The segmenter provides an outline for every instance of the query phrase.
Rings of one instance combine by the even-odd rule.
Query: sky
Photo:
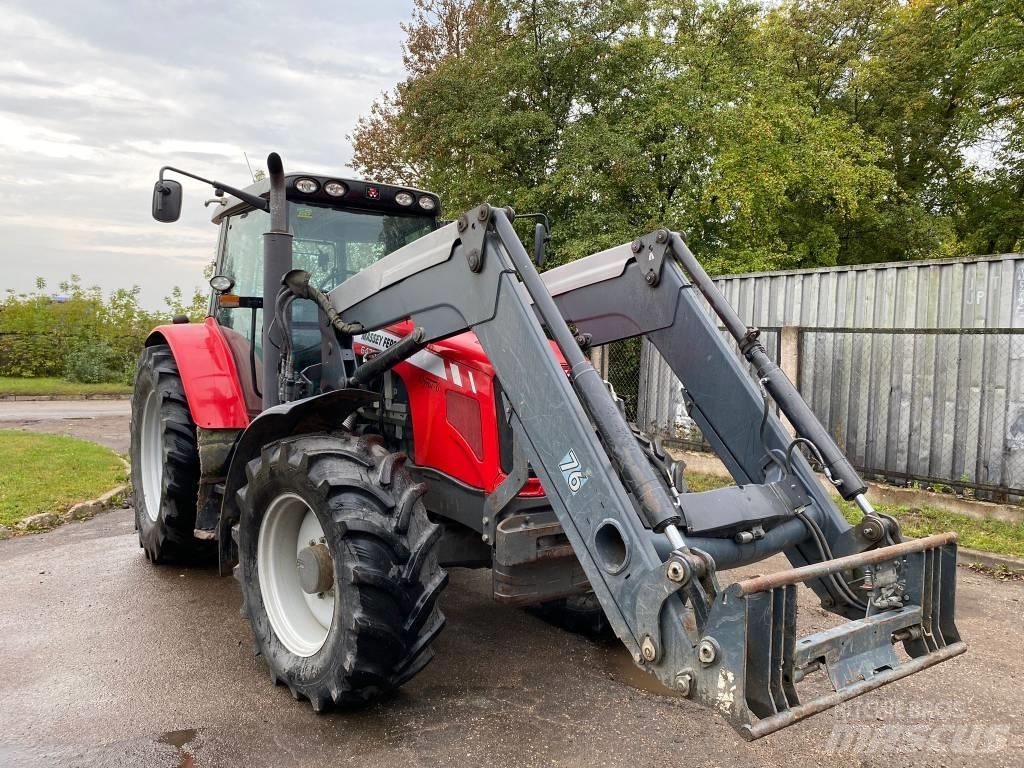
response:
[[[203,269],[213,258],[217,232],[203,203],[213,195],[207,186],[185,179],[182,219],[172,225],[155,222],[150,215],[152,188],[161,165],[172,165],[239,187],[251,182],[243,151],[255,168],[264,168],[268,151],[279,151],[288,169],[350,175],[351,148],[347,137],[377,96],[403,78],[400,24],[411,16],[411,0],[247,2],[116,0],[49,0],[30,2],[0,0],[0,262],[3,266],[0,289],[31,290],[42,276],[51,290],[73,273],[106,291],[139,285],[143,305],[156,310],[174,284],[188,291],[204,284]]]

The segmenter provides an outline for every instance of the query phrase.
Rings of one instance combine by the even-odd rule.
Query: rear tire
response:
[[[448,576],[438,565],[435,550],[442,529],[429,520],[421,498],[427,486],[416,482],[404,466],[405,454],[389,453],[375,436],[316,434],[283,439],[267,446],[247,467],[248,483],[237,493],[241,515],[236,531],[239,555],[236,571],[244,597],[243,612],[251,624],[257,649],[269,666],[272,682],[286,684],[295,698],[307,698],[318,713],[336,705],[360,705],[397,688],[424,668],[434,655],[430,645],[445,623],[437,602]],[[316,541],[328,549],[330,566],[311,594],[303,589],[297,565],[305,548],[318,548]]]
[[[151,561],[158,563],[206,560],[213,551],[211,542],[198,540],[193,537],[200,470],[195,424],[192,420],[180,375],[173,354],[167,345],[153,345],[144,349],[139,360],[132,400],[131,433],[131,478],[134,491],[135,521],[140,544]]]
[[[531,606],[527,610],[551,625],[572,633],[581,635],[596,641],[606,641],[614,638],[614,634],[596,595],[592,592],[582,595],[576,595]]]

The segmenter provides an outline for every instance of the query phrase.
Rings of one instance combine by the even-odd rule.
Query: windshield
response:
[[[325,292],[394,251],[425,235],[433,229],[433,220],[427,217],[389,215],[341,210],[319,205],[289,202],[289,220],[293,238],[293,267],[309,271],[312,284]],[[245,296],[262,296],[263,235],[269,227],[269,215],[262,211],[251,211],[229,217],[225,231],[224,257],[218,271],[233,278],[235,283],[234,293]]]
[[[289,201],[290,228],[293,234],[293,266],[310,272],[311,283],[326,292],[396,250],[432,231],[435,221],[428,217],[357,212]],[[269,227],[269,214],[254,210],[231,216],[222,229],[222,256],[216,272],[234,278],[233,294],[261,298],[263,290],[263,236]],[[216,316],[223,327],[234,332],[231,338],[254,344],[257,357],[262,353],[262,310],[216,307]],[[292,322],[297,354],[312,357],[319,349],[318,309],[312,301],[298,300],[292,307]]]

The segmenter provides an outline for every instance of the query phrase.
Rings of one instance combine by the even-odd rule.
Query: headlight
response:
[[[214,291],[218,293],[227,293],[234,287],[234,279],[225,275],[215,275],[210,279],[209,284]]]
[[[295,188],[300,192],[307,194],[315,193],[319,189],[319,185],[315,180],[307,178],[300,178],[295,183]]]
[[[433,198],[426,196],[421,196],[418,201],[420,208],[426,211],[430,211],[434,210],[436,206],[436,202]]]
[[[395,202],[402,206],[409,206],[413,204],[414,200],[413,195],[407,192],[402,191],[395,194]]]
[[[343,197],[347,192],[347,187],[343,183],[336,181],[329,181],[324,184],[324,191],[329,195],[335,197]]]

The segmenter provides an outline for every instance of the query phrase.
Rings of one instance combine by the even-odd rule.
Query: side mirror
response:
[[[180,216],[182,201],[182,187],[179,181],[172,180],[158,180],[154,186],[152,206],[152,215],[155,220],[166,223],[176,222]]]
[[[538,271],[543,270],[544,262],[545,246],[548,240],[547,231],[544,224],[538,222],[535,226],[534,253],[534,261]]]

